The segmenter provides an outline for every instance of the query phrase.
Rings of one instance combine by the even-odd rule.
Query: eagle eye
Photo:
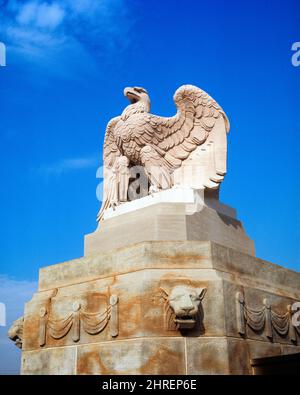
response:
[[[138,87],[136,87],[133,89],[139,93],[147,93],[144,88]]]

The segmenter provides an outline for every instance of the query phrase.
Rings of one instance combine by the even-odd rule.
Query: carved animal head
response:
[[[207,289],[205,288],[193,288],[185,286],[179,285],[181,286],[175,286],[167,296],[167,301],[172,310],[174,314],[174,322],[177,328],[182,329],[189,329],[194,327],[196,323],[198,312],[199,314],[199,306],[202,299],[203,299]]]
[[[126,87],[124,90],[124,95],[128,98],[132,105],[140,101],[147,103],[150,103],[150,99],[148,93],[145,88],[139,87]]]
[[[8,336],[11,340],[15,342],[15,344],[18,348],[22,348],[23,328],[24,318],[23,316],[18,319],[14,321],[8,332]]]

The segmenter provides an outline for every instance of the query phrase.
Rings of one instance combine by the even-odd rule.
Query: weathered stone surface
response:
[[[229,337],[227,338],[228,356],[228,364],[229,374],[238,375],[248,375],[252,374],[252,370],[250,362],[247,340],[243,339],[238,339]]]
[[[280,294],[284,292],[293,298],[297,299],[299,296],[299,291],[300,273],[283,267],[273,263],[245,254],[233,249],[225,247],[215,243],[211,243],[211,260],[214,269],[233,275],[232,280],[237,278],[246,283],[254,288],[260,287],[258,288],[268,291]]]
[[[256,340],[258,341],[251,340],[247,340],[248,348],[248,353],[249,359],[261,358],[269,356],[272,356],[281,355],[281,347],[279,343],[275,343]]]
[[[281,345],[281,354],[284,355],[298,353],[300,353],[300,346],[290,345]]]
[[[42,291],[95,279],[148,268],[210,268],[238,277],[250,285],[281,294],[284,290],[292,297],[297,299],[300,274],[271,263],[210,242],[183,241],[175,242],[157,242],[145,242],[118,249],[110,253],[96,255],[69,261],[40,269],[39,290]]]
[[[65,347],[61,348],[56,348],[43,350],[22,352],[22,375],[71,375],[75,374],[76,351],[76,347]]]
[[[177,242],[147,242],[120,249],[110,253],[91,256],[40,270],[40,291],[25,305],[23,347],[26,363],[23,369],[25,373],[40,369],[44,372],[46,358],[56,358],[52,351],[78,348],[78,373],[117,372],[123,370],[111,356],[117,354],[124,361],[128,360],[126,356],[133,353],[136,365],[127,366],[128,374],[139,372],[169,372],[169,364],[165,370],[156,370],[156,360],[168,355],[179,367],[186,366],[191,374],[252,374],[250,359],[296,351],[300,346],[299,334],[292,342],[290,334],[282,336],[275,333],[272,340],[268,338],[264,327],[259,333],[247,326],[243,335],[239,333],[236,296],[239,291],[248,307],[260,311],[266,298],[276,313],[285,314],[287,305],[300,299],[299,288],[300,274],[210,242],[181,241]],[[112,335],[110,321],[96,334],[86,332],[81,318],[77,327],[73,322],[71,329],[59,338],[53,338],[51,332],[46,331],[45,342],[41,344],[41,308],[46,308],[52,320],[64,320],[72,314],[77,314],[73,307],[80,306],[79,314],[100,314],[106,308],[112,294],[118,297],[117,333]],[[167,315],[166,311],[168,296],[175,287],[190,289],[207,289],[199,307],[198,316],[193,327],[182,329],[174,327],[175,314]],[[163,344],[167,346],[161,354],[155,350]],[[177,346],[179,351],[175,357]]]
[[[172,241],[188,240],[193,241],[207,241],[209,240],[254,256],[254,243],[246,234],[240,221],[235,218],[217,212],[216,210],[204,205],[201,210],[191,214],[186,214],[186,204],[182,203],[158,203],[158,204],[131,212],[123,214],[113,218],[108,219],[101,223],[101,227],[94,232],[85,236],[85,256],[106,252],[132,244],[147,241],[161,241],[159,240]]]
[[[207,291],[202,301],[203,309],[203,328],[197,325],[190,331],[193,336],[201,334],[208,336],[225,335],[225,329],[223,307],[223,299],[222,282],[215,272],[209,269],[187,269],[184,273],[179,269],[171,269],[151,270],[147,270],[134,272],[108,278],[104,281],[98,280],[59,288],[55,296],[51,298],[51,318],[57,320],[61,320],[70,315],[74,301],[80,304],[85,312],[94,313],[103,310],[110,293],[117,295],[119,299],[118,307],[119,313],[119,328],[118,339],[136,338],[146,336],[179,336],[178,331],[168,331],[165,326],[164,309],[164,301],[162,297],[162,289],[169,291],[176,286],[185,286],[197,289],[206,287]],[[51,292],[39,292],[26,306],[24,351],[39,348],[39,312],[42,306],[48,305]],[[84,331],[80,331],[80,343],[91,343],[100,341],[111,340],[108,323],[107,329],[96,335],[88,335]],[[46,347],[52,347],[74,344],[71,329],[64,338],[56,339],[46,336]],[[208,306],[214,306],[213,310]]]
[[[163,338],[158,339],[144,339],[128,341],[120,341],[96,344],[78,347],[77,374],[160,374],[167,375],[170,374],[186,374],[184,352],[184,339],[176,338],[171,339]]]
[[[228,358],[228,354],[227,339],[220,337],[218,338],[190,338],[186,339],[187,355],[187,374],[207,375],[218,374],[229,374]]]
[[[46,267],[40,269],[39,282],[39,291],[51,290],[51,289],[84,282],[124,273],[151,268],[211,268],[211,247],[209,242],[144,242],[118,249],[110,253],[103,253],[68,261],[63,263]]]

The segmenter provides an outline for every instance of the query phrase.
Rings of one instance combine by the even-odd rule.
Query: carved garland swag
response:
[[[66,336],[72,328],[72,339],[75,343],[80,340],[80,334],[81,328],[87,333],[91,335],[96,335],[103,331],[110,321],[110,335],[115,338],[118,334],[118,298],[116,295],[112,295],[109,300],[109,303],[107,307],[104,311],[97,313],[89,313],[83,310],[82,309],[80,303],[76,302],[73,303],[73,311],[65,318],[57,320],[51,317],[50,310],[43,306],[40,310],[39,343],[42,348],[46,343],[47,335],[55,339],[60,339]]]
[[[263,307],[260,309],[253,309],[246,305],[244,297],[242,293],[238,292],[236,295],[237,313],[237,327],[240,335],[246,335],[246,326],[249,326],[253,331],[258,332],[264,331],[267,337],[271,340],[273,339],[273,329],[282,337],[289,336],[290,340],[294,342],[298,341],[296,333],[300,334],[300,328],[293,325],[292,322],[292,317],[293,313],[290,305],[287,306],[287,311],[283,314],[276,313],[272,308],[267,299],[263,299]]]

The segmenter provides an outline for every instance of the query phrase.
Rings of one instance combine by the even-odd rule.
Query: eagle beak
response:
[[[124,96],[127,97],[128,92],[132,89],[130,87],[126,87],[123,92],[124,92]]]
[[[135,93],[133,88],[129,87],[126,87],[124,90],[124,96],[128,98],[129,99],[131,103],[135,103],[136,102],[139,100],[139,96]]]

